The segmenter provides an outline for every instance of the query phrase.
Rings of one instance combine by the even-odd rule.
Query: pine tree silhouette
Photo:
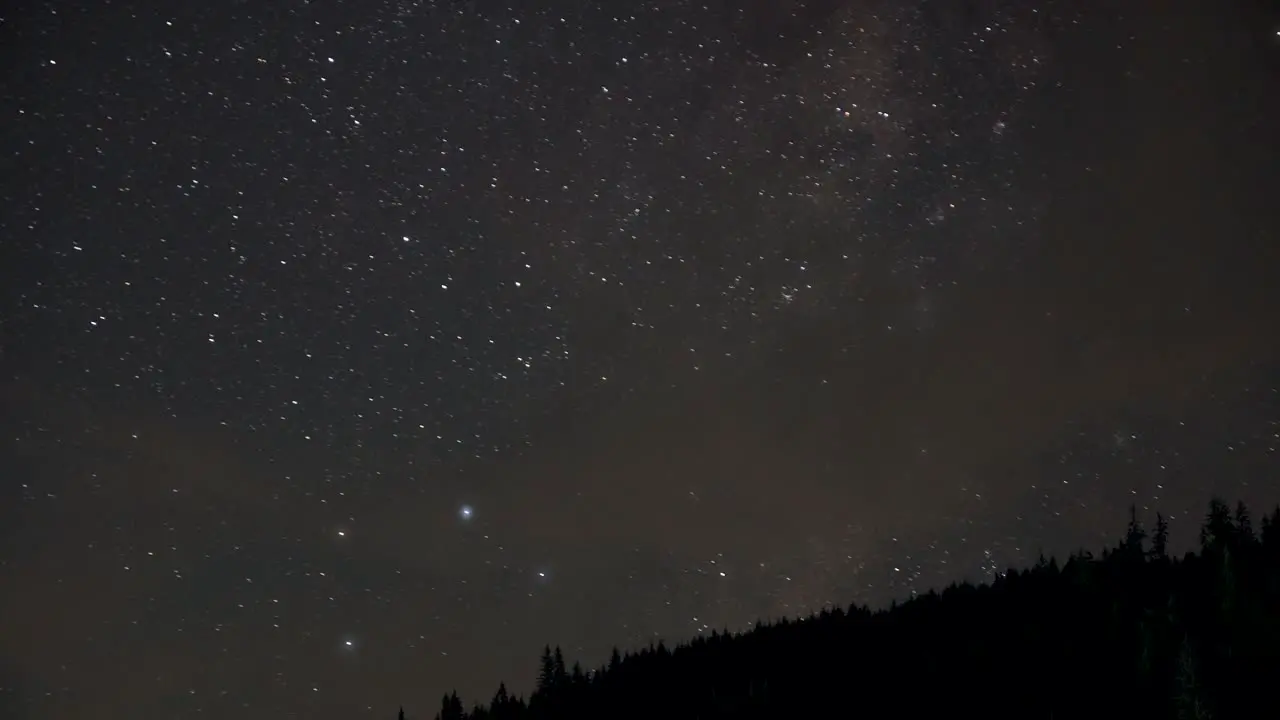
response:
[[[1141,555],[1143,550],[1142,544],[1146,537],[1146,533],[1137,514],[1137,510],[1135,505],[1130,505],[1129,510],[1129,521],[1125,538],[1125,547],[1132,555]]]
[[[566,669],[565,661],[560,647],[557,645],[554,650],[552,674],[552,686],[557,689],[564,688],[568,683],[568,675]]]
[[[1235,515],[1235,523],[1238,539],[1243,543],[1248,543],[1253,541],[1254,537],[1250,514],[1246,506],[1243,502],[1238,502]]]
[[[449,694],[443,695],[441,711],[436,717],[440,720],[464,720],[466,714],[460,699],[455,690]]]
[[[1151,551],[1152,557],[1159,560],[1167,560],[1168,525],[1163,515],[1157,512],[1156,517],[1156,522]]]
[[[1210,501],[1210,505],[1206,520],[1201,529],[1201,550],[1220,549],[1226,548],[1232,543],[1235,529],[1232,520],[1230,511],[1225,503],[1217,497]]]
[[[541,693],[548,693],[554,688],[556,679],[555,664],[550,646],[546,645],[540,659],[540,663],[539,672],[537,680],[537,691]]]

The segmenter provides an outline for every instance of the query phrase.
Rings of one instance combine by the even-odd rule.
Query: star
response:
[[[360,649],[360,643],[356,635],[352,633],[347,633],[340,638],[339,651],[345,655],[355,655]]]

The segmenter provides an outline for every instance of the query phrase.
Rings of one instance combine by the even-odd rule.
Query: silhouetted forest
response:
[[[661,643],[633,653],[614,652],[606,665],[586,672],[577,662],[568,667],[560,649],[543,649],[536,688],[528,698],[513,696],[501,685],[490,703],[466,710],[456,693],[445,696],[437,720],[498,720],[604,718],[982,717],[987,718],[1212,718],[1280,717],[1280,704],[1270,683],[1280,679],[1280,508],[1262,519],[1257,532],[1243,503],[1234,510],[1215,499],[1203,523],[1197,551],[1176,559],[1167,555],[1168,527],[1159,515],[1149,533],[1134,512],[1120,542],[1097,557],[1082,551],[1061,564],[1048,558],[1025,570],[1011,570],[985,585],[958,584],[873,612],[858,606],[830,609],[801,620],[782,620],[737,634],[713,633],[672,648]]]

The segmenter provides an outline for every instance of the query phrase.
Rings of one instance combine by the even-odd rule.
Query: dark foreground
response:
[[[1008,573],[988,585],[956,585],[874,613],[859,607],[826,611],[806,619],[765,624],[741,634],[713,634],[673,648],[661,644],[633,653],[614,653],[608,665],[586,673],[576,664],[568,670],[559,649],[544,651],[536,689],[529,698],[512,697],[502,685],[490,703],[466,711],[456,694],[445,697],[437,719],[626,718],[982,717],[987,718],[1211,718],[1280,717],[1280,702],[1272,684],[1280,680],[1280,508],[1263,519],[1256,533],[1246,507],[1230,508],[1214,501],[1202,526],[1199,551],[1177,559],[1167,556],[1167,527],[1160,517],[1149,535],[1134,517],[1121,543],[1096,557],[1086,553]]]

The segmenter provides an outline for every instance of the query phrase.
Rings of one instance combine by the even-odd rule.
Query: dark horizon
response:
[[[885,0],[667,4],[627,11],[565,0],[535,7],[380,0],[353,5],[27,6],[0,17],[0,233],[0,588],[0,714],[7,718],[181,716],[380,718],[397,704],[434,709],[445,690],[487,701],[499,681],[524,682],[544,644],[595,666],[610,652],[851,602],[869,605],[1113,542],[1130,506],[1167,517],[1178,553],[1192,546],[1207,496],[1229,497],[1260,509],[1280,504],[1280,354],[1277,232],[1280,16],[1268,2],[960,3]]]
[[[742,632],[713,632],[673,644],[658,640],[645,648],[611,651],[608,661],[591,668],[547,645],[539,656],[535,689],[526,697],[500,683],[490,701],[467,704],[455,691],[442,696],[433,720],[574,720],[578,718],[689,718],[700,720],[826,716],[845,706],[923,716],[982,713],[991,718],[1131,717],[1200,719],[1250,716],[1269,702],[1269,681],[1280,667],[1280,506],[1262,513],[1215,498],[1208,501],[1194,551],[1171,553],[1169,523],[1159,512],[1147,523],[1134,505],[1119,540],[1095,552],[1082,550],[1064,559],[1040,556],[1033,566],[999,571],[983,584],[953,583],[874,611],[856,604],[828,606],[805,617],[760,621]],[[431,717],[428,710],[407,717]]]

